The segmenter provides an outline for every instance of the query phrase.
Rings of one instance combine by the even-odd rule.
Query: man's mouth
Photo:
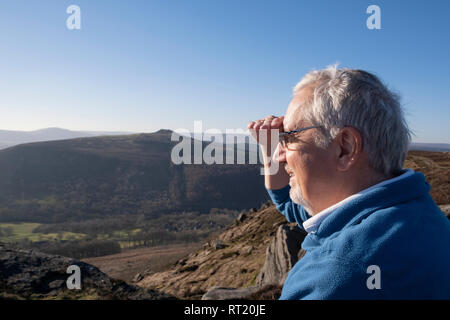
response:
[[[286,172],[291,178],[294,177],[294,172],[289,169],[290,168],[285,167],[285,170]]]
[[[289,184],[294,183],[295,181],[295,174],[293,172],[289,171],[290,172],[287,172],[290,178],[289,179]]]

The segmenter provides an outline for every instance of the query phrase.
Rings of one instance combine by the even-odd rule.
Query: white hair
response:
[[[316,143],[320,146],[326,148],[344,126],[351,126],[358,130],[363,138],[363,150],[367,152],[370,166],[380,173],[387,175],[394,174],[401,170],[406,156],[411,138],[411,133],[405,120],[399,97],[396,93],[392,92],[374,75],[365,71],[345,68],[339,70],[335,64],[322,70],[312,71],[305,75],[293,90],[294,95],[298,94],[301,89],[307,87],[314,87],[314,94],[304,114],[305,119],[313,125],[321,125],[320,134],[316,136]]]

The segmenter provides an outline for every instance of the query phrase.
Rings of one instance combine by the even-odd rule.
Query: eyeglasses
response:
[[[316,126],[312,126],[306,127],[291,131],[279,133],[279,142],[283,148],[293,151],[298,151],[298,148],[292,147],[292,145],[295,141],[296,140],[294,135],[293,134],[305,131],[314,128],[318,128],[322,126],[318,125]]]

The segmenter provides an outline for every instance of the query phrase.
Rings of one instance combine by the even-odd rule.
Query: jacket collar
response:
[[[327,237],[335,232],[342,230],[346,225],[371,213],[377,210],[393,206],[396,204],[410,201],[428,194],[430,190],[430,186],[426,181],[424,176],[421,172],[417,172],[402,179],[400,179],[388,184],[384,184],[379,186],[375,185],[367,190],[361,195],[341,205],[331,214],[326,216],[320,224],[315,234],[318,237]]]
[[[374,189],[397,181],[405,178],[409,176],[414,174],[414,171],[410,169],[405,169],[403,173],[393,178],[385,180],[368,188],[358,192],[331,206],[327,208],[316,214],[304,222],[303,221],[303,226],[306,232],[311,233],[315,233],[319,227],[321,223],[326,217],[334,212],[339,207],[350,201],[367,193]]]

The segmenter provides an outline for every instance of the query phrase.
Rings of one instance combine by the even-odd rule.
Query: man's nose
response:
[[[282,163],[286,162],[286,154],[285,150],[281,145],[279,142],[273,154],[273,158],[272,160],[277,162]]]

